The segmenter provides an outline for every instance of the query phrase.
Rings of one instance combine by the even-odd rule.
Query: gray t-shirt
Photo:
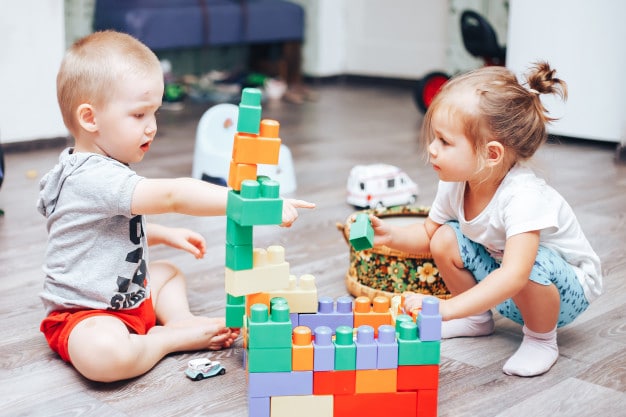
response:
[[[90,153],[75,153],[69,148],[61,153],[58,164],[41,179],[37,209],[47,218],[48,242],[43,269],[45,273],[44,289],[40,295],[48,314],[56,310],[77,308],[114,310],[136,308],[149,296],[147,265],[148,259],[145,222],[142,216],[131,214],[131,204],[135,186],[142,178],[127,166],[115,160],[102,155]]]

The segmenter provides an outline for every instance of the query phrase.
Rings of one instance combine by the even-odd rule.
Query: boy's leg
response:
[[[430,246],[431,252],[441,276],[453,297],[466,291],[477,284],[475,277],[465,266],[459,248],[462,244],[461,237],[468,241],[458,230],[458,222],[442,225],[432,237]],[[494,323],[491,311],[489,310],[480,314],[459,319],[450,320],[442,322],[442,338],[468,337],[481,336],[492,334],[494,329]],[[467,248],[465,252],[474,252],[476,248]]]
[[[225,327],[225,321],[224,317],[214,318],[192,315],[188,303],[185,277],[177,267],[167,261],[158,261],[150,264],[149,268],[151,280],[151,292],[158,324],[160,324],[165,328],[187,330],[190,348],[184,350],[206,349],[215,350],[230,347],[238,336],[240,332]],[[163,331],[158,326],[150,332]]]

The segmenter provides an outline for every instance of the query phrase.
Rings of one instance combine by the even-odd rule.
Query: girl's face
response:
[[[448,182],[458,182],[469,181],[479,170],[478,161],[473,144],[465,135],[463,127],[459,119],[454,117],[454,112],[448,111],[451,109],[444,106],[436,111],[432,117],[432,125],[434,137],[428,147],[429,157],[429,161],[437,173],[440,180]]]
[[[162,72],[156,70],[145,76],[128,75],[120,79],[117,85],[110,87],[115,89],[111,99],[103,106],[94,108],[95,119],[98,129],[98,134],[94,144],[100,152],[125,164],[140,162],[149,149],[157,131],[156,114],[161,105],[164,87]]]

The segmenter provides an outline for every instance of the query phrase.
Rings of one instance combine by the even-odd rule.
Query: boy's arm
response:
[[[228,188],[192,178],[162,179],[148,179],[144,178],[137,183],[133,196],[131,208],[133,214],[148,214],[177,213],[198,216],[214,216],[225,215],[228,195]],[[289,199],[283,199],[282,226],[289,227],[298,217],[297,208],[314,208],[315,204],[303,200]]]
[[[203,257],[206,252],[206,243],[204,237],[194,231],[184,228],[173,228],[153,223],[146,223],[146,235],[149,246],[160,244],[164,244],[175,248],[187,251],[199,259]]]
[[[196,179],[190,178],[164,179],[150,179],[144,178],[137,183],[133,196],[131,208],[133,214],[142,214],[147,215],[152,214],[173,213],[171,212],[199,216],[210,216],[225,215],[228,190],[227,188]]]

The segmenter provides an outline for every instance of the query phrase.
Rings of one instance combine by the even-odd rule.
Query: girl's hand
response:
[[[197,259],[202,259],[206,252],[206,243],[203,236],[195,232],[185,228],[170,228],[163,243],[175,248],[189,252]]]
[[[289,199],[283,199],[282,221],[281,226],[284,227],[289,227],[295,222],[298,217],[298,208],[305,208],[310,209],[315,208],[315,204],[303,200]]]
[[[417,293],[406,293],[404,297],[404,302],[403,306],[405,313],[410,315],[414,311],[421,308],[423,299],[428,296],[423,294]]]
[[[391,243],[392,239],[391,227],[384,222],[384,221],[372,214],[368,217],[370,218],[371,225],[374,231],[374,246],[381,246],[385,245],[387,246]]]

